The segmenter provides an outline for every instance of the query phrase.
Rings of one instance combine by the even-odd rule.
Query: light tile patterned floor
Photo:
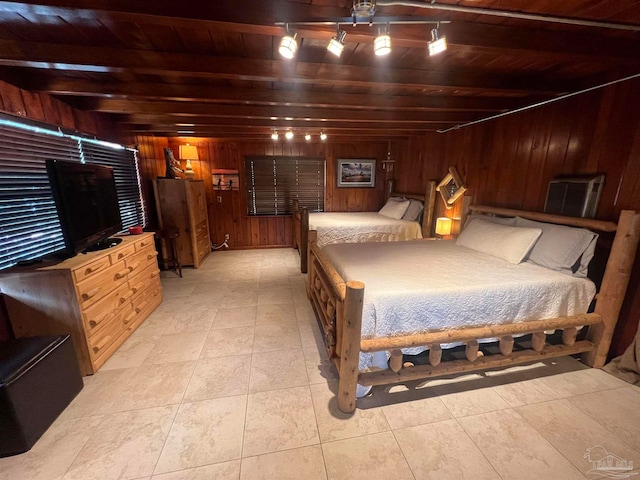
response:
[[[335,402],[336,374],[324,352],[320,332],[304,292],[305,276],[298,272],[298,254],[292,249],[213,252],[199,270],[184,269],[184,279],[163,271],[164,302],[96,374],[85,378],[85,388],[29,453],[0,460],[0,480],[106,479],[215,480],[464,479],[543,479],[560,480],[594,478],[586,451],[593,447],[591,461],[606,451],[640,466],[640,388],[626,384],[600,370],[588,369],[572,358],[504,370],[374,389],[372,395],[360,400],[354,416],[340,413]]]

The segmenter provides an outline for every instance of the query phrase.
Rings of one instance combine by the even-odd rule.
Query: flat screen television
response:
[[[70,257],[82,252],[98,250],[118,244],[122,239],[109,239],[109,237],[123,230],[113,170],[112,168],[93,164],[56,160],[46,160],[46,169],[62,230],[65,246],[62,256]]]

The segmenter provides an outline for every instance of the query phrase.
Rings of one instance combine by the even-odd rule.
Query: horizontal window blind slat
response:
[[[137,159],[134,151],[113,148],[91,142],[50,133],[53,129],[44,127],[39,131],[28,130],[3,123],[0,127],[0,269],[9,267],[21,259],[40,258],[63,248],[64,244],[58,216],[49,185],[45,162],[48,159],[95,163],[113,167],[124,229],[136,225],[144,225],[145,221],[141,198]]]

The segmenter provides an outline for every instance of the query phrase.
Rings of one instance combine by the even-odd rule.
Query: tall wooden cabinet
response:
[[[32,266],[11,268],[0,272],[0,282],[13,331],[17,337],[67,334],[71,335],[81,371],[85,375],[94,374],[104,363],[162,301],[162,288],[160,279],[153,233],[145,233],[140,235],[122,236],[122,243],[109,249],[80,254],[62,261],[47,260]]]
[[[178,259],[181,265],[191,265],[195,268],[199,267],[211,250],[206,197],[204,184],[204,180],[160,179],[155,179],[153,185],[160,228],[171,226],[179,228],[180,234],[176,240]],[[167,252],[163,250],[163,255],[166,259]],[[162,245],[164,250],[167,245]]]

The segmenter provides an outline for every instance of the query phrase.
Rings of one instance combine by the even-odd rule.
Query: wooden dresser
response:
[[[198,268],[206,257],[211,251],[206,194],[203,180],[155,179],[153,183],[160,228],[171,226],[178,227],[180,234],[176,241],[179,262],[183,265],[187,265]],[[167,258],[167,252],[163,252],[163,257]]]
[[[0,273],[0,288],[5,295],[5,301],[13,330],[17,337],[71,333],[81,370],[84,375],[94,374],[116,350],[162,301],[162,293],[153,232],[139,235],[122,237],[122,243],[109,249],[77,255],[72,258],[58,262],[48,261],[28,267],[15,267]]]

